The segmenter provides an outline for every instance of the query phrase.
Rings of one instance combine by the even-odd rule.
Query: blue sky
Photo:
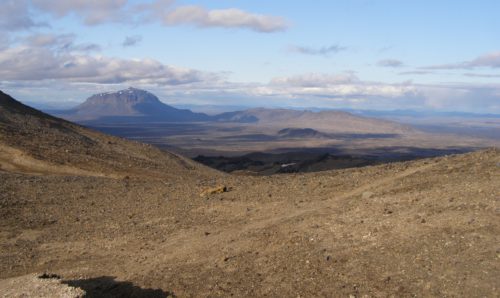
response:
[[[152,91],[164,101],[175,105],[196,104],[250,106],[312,107],[378,109],[412,109],[500,113],[500,17],[500,1],[428,1],[363,0],[325,1],[249,1],[99,0],[5,0],[0,3],[0,88],[21,100],[65,106],[80,102],[94,93],[116,90],[132,86]]]

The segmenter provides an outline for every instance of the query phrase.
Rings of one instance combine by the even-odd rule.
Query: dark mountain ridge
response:
[[[278,134],[280,137],[291,138],[328,138],[329,136],[314,129],[310,128],[286,128],[279,131],[278,130]]]

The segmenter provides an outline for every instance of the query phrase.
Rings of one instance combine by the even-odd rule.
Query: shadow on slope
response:
[[[292,129],[288,128],[279,131],[277,135],[264,134],[260,133],[252,134],[245,134],[225,136],[220,137],[216,139],[224,141],[256,142],[278,141],[283,140],[308,139],[321,139],[344,140],[346,141],[360,139],[383,139],[400,138],[402,135],[389,133],[325,133],[310,129]]]
[[[446,155],[463,153],[477,150],[477,148],[453,148],[455,147],[436,149],[410,147],[394,146],[392,147],[370,148],[362,148],[355,150],[338,147],[332,148],[282,148],[275,150],[264,152],[256,152],[238,156],[226,156],[220,155],[214,156],[198,155],[194,160],[210,167],[226,172],[242,174],[259,175],[269,175],[283,173],[293,173],[314,172],[338,169],[342,169],[375,165],[392,162],[406,161]]]
[[[109,298],[117,297],[152,298],[156,298],[177,297],[171,292],[166,292],[160,289],[154,289],[142,288],[133,284],[133,283],[126,281],[117,281],[115,277],[105,276],[101,277],[75,280],[63,280],[62,283],[74,287],[82,288],[86,293],[85,297],[98,297]]]

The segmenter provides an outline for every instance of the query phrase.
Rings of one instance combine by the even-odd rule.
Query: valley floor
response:
[[[36,273],[57,274],[65,284],[84,289],[89,294],[114,296],[132,292],[139,297],[175,295],[179,297],[221,296],[252,297],[308,297],[312,296],[339,297],[496,297],[500,290],[500,151],[493,149],[467,154],[360,168],[305,174],[289,174],[261,177],[242,177],[229,175],[195,178],[183,177],[161,178],[133,176],[120,178],[73,174],[39,175],[0,171],[0,278],[5,279]],[[226,185],[228,192],[200,197],[200,191],[217,185]]]

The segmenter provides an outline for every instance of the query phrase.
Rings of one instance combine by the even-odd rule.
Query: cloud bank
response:
[[[44,46],[21,46],[0,50],[0,80],[5,81],[57,81],[102,84],[114,84],[121,83],[142,84],[173,85],[187,84],[209,80],[218,80],[218,75],[190,69],[176,67],[163,64],[153,59],[125,59],[113,58],[99,55],[95,56],[75,52],[75,46],[62,47],[55,51],[44,45],[58,44],[57,40],[49,42],[41,41],[37,39],[34,43],[40,43]]]
[[[210,9],[197,5],[185,5],[175,6],[175,2],[170,0],[159,0],[143,4],[135,4],[126,0],[31,0],[33,9],[46,13],[56,18],[61,18],[69,15],[73,15],[82,20],[85,25],[92,26],[114,22],[135,25],[152,22],[158,22],[166,26],[191,25],[202,28],[218,27],[223,28],[238,28],[267,33],[287,30],[289,26],[287,21],[283,17],[253,13],[236,8]],[[26,0],[6,0],[7,4],[0,14],[0,28],[11,29],[26,29],[37,26],[29,12],[30,3]]]
[[[462,84],[438,85],[420,85],[409,82],[389,83],[363,80],[352,73],[309,73],[287,76],[276,77],[265,83],[235,83],[230,81],[220,73],[214,73],[168,65],[153,59],[126,59],[109,57],[87,49],[93,45],[77,44],[73,35],[33,34],[26,37],[23,44],[0,49],[0,89],[11,90],[22,90],[29,100],[39,100],[39,90],[60,90],[51,94],[51,100],[57,100],[59,96],[67,96],[72,88],[75,94],[82,94],[82,99],[94,93],[130,86],[151,90],[174,102],[193,102],[209,104],[252,104],[283,106],[308,107],[312,106],[334,108],[345,107],[363,109],[449,109],[499,113],[500,85],[468,85]]]
[[[203,28],[208,27],[239,28],[244,28],[259,32],[264,32],[266,33],[287,30],[288,26],[284,18],[280,17],[255,14],[250,13],[236,8],[208,10],[204,7],[192,5],[182,6],[162,12],[159,16],[164,25],[168,26],[179,25],[192,25]]]

